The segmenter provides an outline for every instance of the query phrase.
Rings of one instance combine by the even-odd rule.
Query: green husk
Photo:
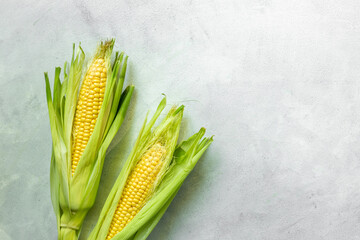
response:
[[[101,55],[106,60],[108,74],[103,103],[93,132],[86,147],[73,176],[71,172],[71,160],[72,130],[81,79],[87,69],[85,62],[85,55],[80,45],[75,53],[75,45],[73,45],[73,55],[70,64],[64,63],[63,82],[60,81],[61,67],[56,67],[53,89],[51,93],[49,77],[45,72],[46,91],[51,131],[53,143],[50,170],[50,180],[51,198],[57,221],[58,239],[78,239],[82,223],[87,213],[94,203],[96,196],[103,166],[106,150],[123,122],[135,86],[129,86],[122,92],[127,64],[127,57],[117,52],[113,65],[109,64],[114,43],[113,39],[100,44],[96,53],[94,59]]]
[[[177,140],[184,107],[172,108],[163,121],[152,132],[152,127],[167,103],[165,97],[160,104],[152,119],[147,123],[146,118],[136,143],[117,180],[114,185],[105,203],[95,227],[90,235],[89,240],[105,240],[115,211],[128,177],[143,153],[165,133],[168,133],[170,143],[167,147],[169,154],[165,160],[169,167],[165,168],[160,175],[162,176],[155,184],[155,189],[143,207],[128,225],[113,238],[113,240],[119,240],[132,239],[137,240],[146,239],[163,215],[178,191],[187,176],[195,166],[197,162],[213,140],[212,138],[203,138],[205,131],[204,127],[197,133],[176,147]]]

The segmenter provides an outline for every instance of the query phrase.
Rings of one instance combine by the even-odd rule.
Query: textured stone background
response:
[[[136,85],[136,92],[125,122],[109,150],[97,202],[86,220],[81,239],[85,239],[94,225],[105,198],[134,142],[147,109],[154,110],[163,93],[167,94],[169,104],[177,103],[187,105],[181,136],[182,140],[205,125],[209,135],[215,134],[215,141],[191,174],[159,224],[148,239],[155,240],[212,239],[291,240],[310,239],[360,239],[360,1],[309,0],[297,1],[262,0],[108,1],[55,1],[35,0],[19,1],[1,0],[0,14],[0,239],[56,239],[55,219],[49,197],[49,169],[51,142],[44,88],[43,71],[49,71],[53,77],[53,70],[71,57],[72,43],[81,41],[86,52],[90,55],[99,40],[108,37],[117,37],[116,49],[122,49],[131,57],[127,81]]]

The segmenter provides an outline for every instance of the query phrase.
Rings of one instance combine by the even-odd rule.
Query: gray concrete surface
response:
[[[215,141],[188,178],[163,218],[148,239],[155,240],[211,239],[238,240],[360,239],[360,2],[355,0],[341,1],[306,0],[300,1],[259,0],[114,1],[50,1],[38,0],[18,1],[2,0],[0,13],[0,239],[56,239],[56,226],[49,193],[49,169],[51,142],[44,88],[43,71],[49,71],[52,77],[54,68],[71,58],[72,42],[81,42],[86,52],[90,55],[99,40],[109,37],[117,38],[116,49],[124,50],[130,57],[127,83],[136,84],[136,92],[125,122],[109,150],[97,200],[84,225],[81,239],[85,239],[96,222],[97,217],[124,160],[130,151],[147,110],[155,108],[163,93],[167,94],[169,104],[186,104],[185,119],[180,135],[183,140],[204,125],[210,135],[215,135]]]

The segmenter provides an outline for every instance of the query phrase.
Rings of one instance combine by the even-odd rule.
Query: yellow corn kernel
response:
[[[165,147],[159,143],[155,143],[149,150],[148,149],[138,162],[128,178],[116,209],[108,232],[107,239],[111,239],[127,225],[141,209],[144,205],[146,200],[150,195],[163,163],[163,158],[166,153]]]
[[[92,132],[93,132],[100,108],[102,104],[105,90],[106,80],[106,76],[100,77],[106,70],[105,60],[102,58],[98,58],[91,64],[87,72],[80,91],[78,103],[76,109],[73,130],[72,164],[72,176],[75,172],[76,168],[88,142]]]

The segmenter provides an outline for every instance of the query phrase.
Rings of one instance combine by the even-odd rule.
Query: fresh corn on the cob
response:
[[[105,61],[104,56],[99,56],[98,58],[93,60],[86,74],[84,81],[83,81],[79,95],[79,99],[76,108],[75,117],[73,127],[73,136],[72,163],[72,175],[73,175],[79,162],[80,158],[83,153],[88,142],[90,137],[94,130],[97,118],[101,108],[104,96],[105,88],[107,77],[107,69],[105,65]]]
[[[101,43],[87,70],[85,68],[85,55],[80,46],[76,54],[74,49],[70,67],[65,62],[63,82],[60,81],[60,68],[56,68],[52,97],[48,75],[45,72],[47,101],[48,105],[51,131],[53,142],[53,151],[50,172],[51,198],[57,219],[58,239],[70,240],[78,238],[82,223],[88,211],[94,203],[99,183],[106,150],[123,121],[131,98],[134,87],[130,85],[122,92],[127,64],[127,58],[122,54],[116,53],[115,60],[111,66],[110,62],[114,40]],[[85,75],[80,89],[81,77],[85,69]]]
[[[165,147],[160,143],[156,143],[143,155],[135,167],[128,179],[113,217],[107,237],[107,239],[111,239],[127,225],[135,216],[140,210],[145,203],[151,193],[158,174],[163,164],[163,158],[166,153]]]
[[[88,240],[115,240],[132,239],[139,240],[147,237],[160,219],[176,194],[183,182],[203,153],[212,142],[212,138],[202,138],[205,132],[203,128],[196,134],[181,144],[175,149],[180,127],[184,107],[172,108],[165,118],[156,129],[152,131],[152,127],[167,103],[165,97],[161,102],[155,114],[148,124],[145,122],[135,145],[104,205],[98,221]]]

